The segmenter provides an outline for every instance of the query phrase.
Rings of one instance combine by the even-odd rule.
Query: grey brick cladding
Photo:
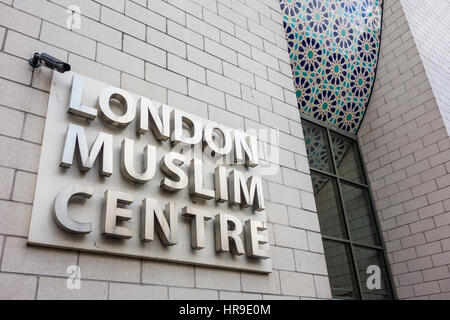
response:
[[[384,237],[398,297],[402,299],[450,299],[450,140],[448,132],[448,111],[445,106],[445,94],[441,88],[450,86],[448,54],[442,56],[442,60],[437,60],[426,54],[439,47],[432,45],[441,29],[431,27],[430,22],[446,24],[448,37],[448,21],[436,18],[449,8],[447,1],[385,0],[384,5],[384,15],[381,48],[376,81],[369,106],[358,135]],[[447,70],[437,75],[436,69]],[[423,46],[428,48],[425,53]],[[427,66],[434,63],[434,67]]]
[[[330,299],[330,292],[314,200],[310,183],[309,171],[291,74],[278,0],[73,0],[0,0],[0,9],[0,156],[0,283],[0,298],[50,299],[55,298],[119,299],[124,298],[147,299],[234,299],[241,298],[264,299]],[[28,69],[27,59],[36,51],[44,51],[71,64],[73,71],[149,97],[236,128],[274,128],[282,130],[280,135],[281,161],[278,174],[264,180],[264,188],[268,209],[274,269],[270,275],[202,268],[193,266],[30,246],[26,244],[51,78],[49,69],[32,72]],[[65,283],[67,265],[76,264],[81,267],[82,290],[67,290]],[[81,29],[67,29],[68,5],[78,5],[81,10]],[[299,175],[305,184],[288,178],[291,174]],[[313,268],[307,263],[312,256],[317,267]]]

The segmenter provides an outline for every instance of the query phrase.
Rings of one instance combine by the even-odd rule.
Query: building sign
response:
[[[271,269],[270,253],[257,137],[239,130],[232,129],[155,101],[74,73],[54,73],[52,83],[44,134],[28,243],[32,244],[193,264],[269,273]]]

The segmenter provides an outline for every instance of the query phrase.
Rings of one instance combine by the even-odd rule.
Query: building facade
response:
[[[393,277],[399,298],[448,299],[448,264],[449,208],[448,195],[449,189],[448,154],[449,136],[447,128],[448,118],[448,99],[439,79],[448,79],[448,55],[445,51],[446,42],[434,40],[445,25],[444,19],[437,17],[449,7],[443,1],[425,1],[420,5],[414,1],[385,1],[382,43],[376,81],[368,112],[358,135],[370,180],[391,266]],[[431,20],[439,27],[430,27]],[[429,54],[433,46],[434,57]]]
[[[450,59],[446,42],[448,23],[444,13],[450,10],[445,0],[0,0],[0,299],[450,299],[450,97],[445,88],[450,83]],[[192,198],[187,189],[177,193],[177,201],[213,214],[205,232],[206,244],[179,249],[183,239],[172,247],[153,249],[164,242],[164,229],[150,243],[129,245],[133,239],[105,239],[99,230],[85,236],[65,234],[58,226],[58,213],[44,204],[53,187],[66,187],[62,176],[76,175],[77,182],[93,178],[100,187],[95,189],[121,186],[137,196],[139,183],[116,182],[121,173],[111,172],[113,178],[98,178],[99,161],[84,168],[88,173],[80,175],[80,159],[62,169],[55,165],[48,170],[49,156],[53,151],[60,157],[59,143],[65,140],[54,134],[58,124],[66,132],[66,120],[88,130],[98,127],[112,135],[139,140],[127,128],[120,132],[103,123],[108,116],[97,101],[105,87],[115,90],[111,97],[132,97],[121,100],[127,114],[131,100],[141,107],[146,97],[209,123],[216,123],[234,132],[257,132],[263,204],[255,185],[252,201],[246,201],[261,211],[250,213],[235,203],[232,207]],[[256,218],[262,223],[254,229],[244,227],[246,257],[236,257],[236,249],[217,248],[219,213]],[[72,70],[62,75],[43,66],[33,70],[28,60],[41,51],[69,64]],[[72,110],[85,106],[100,110],[95,120]],[[85,82],[77,105],[72,105],[77,77]],[[261,231],[262,237],[255,247],[248,248],[250,230]],[[132,218],[122,218],[121,226],[134,224],[140,213],[133,203]],[[266,248],[270,259],[255,260],[260,248]],[[169,196],[152,190],[150,196],[164,199]],[[99,233],[94,242],[84,243],[95,232]],[[159,151],[164,142],[149,143]],[[217,199],[218,182],[207,185],[215,190]],[[187,218],[178,221],[188,231]],[[92,214],[99,219],[107,213],[101,211]],[[157,174],[167,173],[167,168],[156,168]],[[225,171],[225,180],[231,181],[231,171]],[[244,172],[253,172],[247,160]],[[156,124],[146,130],[156,133]],[[199,258],[205,246],[209,253]],[[95,139],[87,134],[90,147]],[[189,171],[189,182],[196,177]]]

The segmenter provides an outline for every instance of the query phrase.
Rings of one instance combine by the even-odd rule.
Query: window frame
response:
[[[364,300],[364,292],[362,289],[355,251],[355,246],[362,248],[372,249],[381,252],[388,279],[390,293],[394,301],[398,299],[396,294],[389,262],[387,258],[387,251],[382,236],[380,224],[376,210],[375,204],[369,182],[366,168],[358,139],[356,134],[351,134],[333,126],[331,124],[325,123],[307,115],[300,113],[300,117],[303,125],[304,121],[308,122],[320,127],[326,131],[328,145],[332,163],[333,173],[314,168],[310,166],[309,168],[310,172],[325,176],[336,181],[337,191],[337,200],[340,204],[343,216],[344,224],[348,239],[329,236],[322,234],[323,240],[327,240],[347,245],[349,246],[351,255],[350,259],[352,264],[354,275],[356,282],[357,294],[360,300]],[[369,204],[373,220],[375,224],[376,237],[378,241],[379,245],[374,245],[362,243],[352,240],[352,237],[350,225],[345,207],[344,199],[342,189],[342,182],[348,185],[367,191],[369,199]],[[362,173],[367,184],[352,181],[339,175],[338,168],[335,157],[331,136],[331,132],[342,136],[354,142],[359,156]]]

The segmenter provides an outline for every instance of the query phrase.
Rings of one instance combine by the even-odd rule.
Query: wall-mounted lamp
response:
[[[70,65],[60,60],[45,53],[36,53],[29,59],[29,63],[31,67],[36,68],[40,67],[43,63],[48,67],[53,70],[57,70],[58,72],[63,73],[67,71],[70,71],[71,69]]]

